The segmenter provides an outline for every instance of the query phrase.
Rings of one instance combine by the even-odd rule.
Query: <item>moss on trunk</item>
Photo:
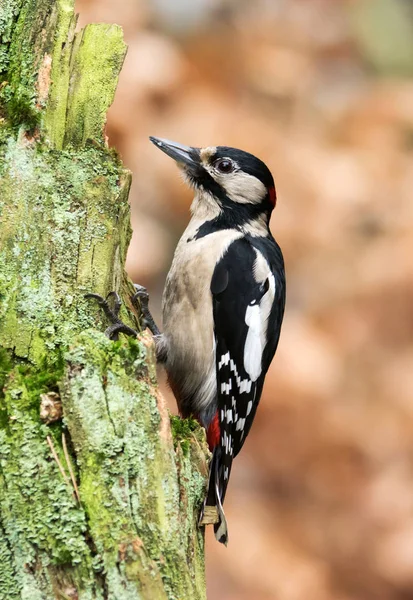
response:
[[[138,325],[129,300],[132,288],[123,268],[131,233],[128,200],[130,174],[105,143],[104,125],[126,49],[119,26],[91,25],[76,34],[72,0],[5,0],[0,17],[0,538],[0,599],[39,599],[181,600],[205,597],[203,535],[195,523],[204,492],[207,468],[204,432],[191,422],[181,428],[173,441],[167,411],[156,386],[153,345],[146,335],[113,343],[97,330],[107,325],[97,306],[83,297],[89,291],[105,294],[116,289],[124,299],[122,318],[134,327]],[[60,394],[64,418],[52,422],[39,418],[43,394]]]

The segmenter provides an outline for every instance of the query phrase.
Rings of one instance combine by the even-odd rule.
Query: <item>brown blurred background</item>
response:
[[[161,294],[174,247],[187,222],[191,193],[183,184],[174,163],[147,141],[150,134],[192,145],[230,145],[250,151],[263,159],[274,173],[279,201],[272,220],[272,231],[284,251],[288,283],[287,308],[279,349],[270,370],[254,427],[234,468],[226,503],[231,542],[226,550],[207,533],[208,600],[413,600],[413,13],[412,0],[79,0],[80,23],[104,21],[122,25],[129,48],[115,102],[108,117],[108,135],[134,177],[130,198],[134,234],[126,267],[134,281],[147,285],[158,320]]]

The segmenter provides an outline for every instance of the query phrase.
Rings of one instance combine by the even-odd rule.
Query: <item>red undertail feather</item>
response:
[[[212,420],[208,428],[207,433],[207,439],[209,447],[211,451],[219,444],[220,440],[220,428],[218,410]]]

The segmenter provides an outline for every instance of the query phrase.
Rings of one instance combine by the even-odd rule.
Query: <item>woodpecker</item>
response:
[[[176,248],[163,295],[163,333],[156,327],[148,307],[148,295],[144,287],[135,285],[144,317],[154,336],[158,360],[164,364],[170,386],[176,398],[182,418],[195,417],[206,430],[209,447],[212,453],[208,489],[200,519],[201,525],[206,512],[215,512],[214,535],[220,543],[228,544],[228,531],[223,506],[233,460],[240,451],[250,430],[260,399],[266,374],[278,345],[285,304],[285,276],[282,252],[269,230],[269,220],[276,203],[276,195],[273,177],[265,164],[250,153],[224,146],[197,148],[150,136],[154,145],[175,160],[187,182],[195,191],[191,209],[192,216]],[[130,333],[118,319],[108,330],[111,335],[119,331]]]

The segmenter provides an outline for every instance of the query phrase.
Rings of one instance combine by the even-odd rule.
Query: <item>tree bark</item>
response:
[[[126,50],[120,27],[113,25],[90,25],[76,34],[73,0],[3,0],[0,10],[0,600],[48,600],[53,599],[180,600],[205,598],[203,531],[197,528],[197,518],[205,490],[208,454],[204,432],[192,421],[171,420],[157,387],[153,344],[148,334],[111,343],[101,332],[107,324],[96,304],[83,298],[87,292],[105,294],[116,289],[124,299],[121,315],[126,323],[138,327],[129,299],[133,289],[123,269],[131,233],[128,200],[131,177],[113,150],[107,149],[104,130],[106,112],[111,103]]]

